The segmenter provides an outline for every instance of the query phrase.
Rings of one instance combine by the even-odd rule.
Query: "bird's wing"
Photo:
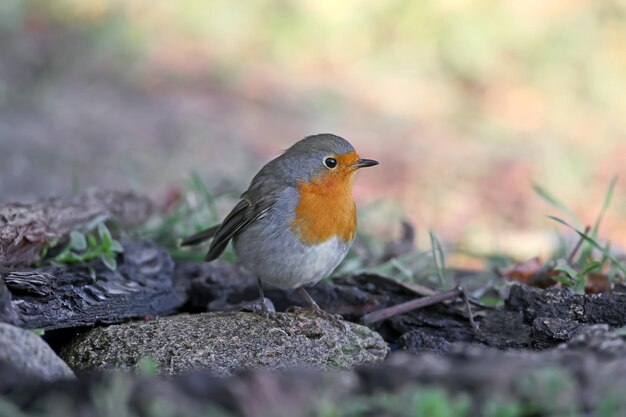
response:
[[[188,237],[180,243],[184,246],[197,244],[208,239],[213,238],[211,245],[205,259],[207,261],[212,261],[221,255],[232,238],[268,211],[277,200],[281,190],[288,186],[279,177],[270,174],[274,160],[264,166],[253,179],[250,186],[246,192],[242,194],[241,199],[226,217],[222,223]]]
[[[258,175],[253,180],[251,186],[242,196],[242,200],[234,207],[214,233],[212,242],[208,252],[205,258],[207,262],[215,259],[221,255],[230,240],[237,234],[268,211],[278,199],[278,191],[283,187],[275,181],[265,179],[262,175]]]
[[[193,235],[187,237],[182,240],[180,244],[182,246],[187,246],[196,245],[213,237],[221,225],[217,225],[210,228],[201,231]]]
[[[251,203],[244,199],[238,203],[224,220],[215,233],[208,252],[204,261],[211,261],[220,256],[225,249],[229,241],[238,233],[265,213],[273,205],[274,201],[270,199],[264,199],[255,203]]]

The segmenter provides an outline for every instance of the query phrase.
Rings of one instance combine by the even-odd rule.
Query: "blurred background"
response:
[[[183,1],[131,0],[1,0],[0,5],[0,201],[29,200],[42,196],[63,195],[91,187],[136,188],[161,202],[195,170],[214,193],[241,193],[261,165],[304,136],[329,131],[349,139],[364,157],[381,160],[381,166],[361,173],[355,187],[363,228],[386,239],[398,234],[400,220],[407,218],[417,227],[419,245],[428,246],[428,229],[434,230],[441,240],[481,253],[500,251],[522,258],[547,253],[556,245],[554,229],[562,228],[544,216],[557,212],[532,189],[538,183],[565,204],[582,226],[594,223],[612,176],[622,174],[600,233],[616,247],[626,245],[626,3],[622,0],[517,0],[389,0],[385,1],[329,0],[187,0]]]

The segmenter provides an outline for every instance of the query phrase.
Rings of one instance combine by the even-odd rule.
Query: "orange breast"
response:
[[[298,185],[299,199],[295,212],[295,220],[292,226],[292,230],[299,235],[301,241],[307,244],[320,244],[337,236],[344,242],[350,242],[355,236],[357,223],[356,214],[356,208],[352,194],[352,186],[356,171],[339,170],[328,172],[310,182],[302,182]]]

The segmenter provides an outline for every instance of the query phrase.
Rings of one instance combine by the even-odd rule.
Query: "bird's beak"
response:
[[[369,159],[359,159],[356,163],[351,166],[354,169],[358,169],[366,167],[370,167],[378,165],[379,163],[378,161]]]

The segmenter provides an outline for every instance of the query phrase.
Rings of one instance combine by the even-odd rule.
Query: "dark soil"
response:
[[[176,377],[164,377],[103,374],[79,375],[79,380],[44,384],[9,370],[9,364],[0,364],[0,395],[31,416],[51,403],[61,404],[63,415],[92,415],[104,399],[116,404],[120,413],[132,412],[139,416],[158,415],[149,407],[166,402],[179,415],[193,415],[216,405],[238,416],[292,415],[317,415],[320,399],[336,402],[360,401],[378,392],[400,392],[426,386],[443,387],[451,396],[464,395],[471,399],[472,415],[479,415],[491,400],[520,401],[532,408],[532,416],[583,415],[610,401],[615,410],[626,410],[626,402],[619,393],[626,387],[626,343],[614,330],[626,325],[626,294],[620,292],[592,295],[577,295],[567,288],[540,289],[515,284],[503,306],[494,309],[474,308],[477,331],[473,330],[463,303],[455,299],[389,318],[373,326],[395,352],[382,365],[359,369],[341,375],[294,371],[278,374],[254,370],[222,380],[202,371]],[[60,266],[40,268],[13,268],[0,274],[0,320],[23,327],[49,329],[45,337],[57,351],[68,344],[78,332],[94,326],[174,313],[235,310],[258,297],[256,279],[230,263],[173,262],[167,253],[149,243],[124,241],[125,252],[119,259],[118,271],[112,273],[97,261],[90,264],[99,277],[94,283],[86,266]],[[342,315],[345,320],[359,322],[365,314],[421,297],[414,288],[376,275],[366,274],[319,283],[309,291],[326,312]],[[266,288],[266,295],[279,311],[305,304],[297,292]]]
[[[430,386],[446,387],[452,398],[462,394],[472,398],[470,415],[480,415],[492,402],[519,400],[526,406],[532,416],[580,415],[607,404],[618,413],[626,410],[626,401],[622,395],[626,382],[626,343],[610,332],[607,326],[592,326],[580,331],[566,346],[541,352],[517,351],[502,351],[478,345],[457,344],[446,355],[395,353],[383,365],[363,368],[347,373],[320,373],[294,370],[283,373],[260,371],[245,372],[233,377],[219,378],[200,371],[181,376],[164,378],[106,373],[83,375],[79,380],[44,384],[25,377],[15,378],[20,372],[0,363],[0,394],[14,403],[28,415],[35,415],[54,402],[65,416],[95,415],[103,412],[99,407],[104,403],[114,404],[115,412],[141,416],[155,416],[154,405],[165,406],[169,416],[199,415],[217,407],[235,416],[317,416],[323,404],[334,404],[340,410],[341,404],[352,403],[383,393],[401,393],[407,389],[419,392]],[[380,415],[407,415],[380,410]]]
[[[509,297],[502,308],[481,310],[475,318],[479,329],[475,334],[461,302],[449,304],[438,304],[387,319],[373,326],[395,349],[417,352],[425,351],[444,352],[454,343],[461,342],[481,344],[500,349],[510,348],[543,349],[553,347],[570,339],[581,326],[591,324],[607,324],[614,329],[626,325],[626,294],[617,292],[608,294],[586,295],[577,295],[567,288],[556,288],[544,290],[518,285],[511,288]],[[345,319],[358,322],[365,313],[406,302],[419,296],[408,287],[380,276],[365,274],[321,283],[307,290],[325,311],[335,314],[341,314]],[[187,309],[191,311],[217,311],[236,307],[242,303],[256,299],[258,295],[256,280],[233,265],[225,263],[189,263],[178,264],[176,271],[176,281],[189,287]],[[275,289],[267,289],[264,294],[273,301],[277,311],[284,311],[291,306],[307,306],[296,291],[286,291]]]

